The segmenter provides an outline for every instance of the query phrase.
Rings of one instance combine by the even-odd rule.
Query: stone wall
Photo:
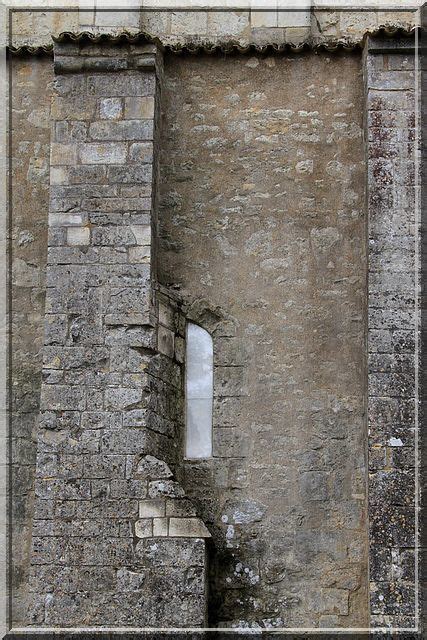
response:
[[[369,433],[370,569],[370,581],[372,624],[378,626],[413,627],[415,614],[415,451],[418,425],[416,415],[416,349],[418,326],[416,307],[416,245],[418,241],[416,187],[419,183],[416,173],[415,154],[416,150],[414,40],[392,42],[371,40],[368,47],[366,64],[369,213],[369,341],[369,380],[368,387]]]
[[[420,180],[421,184],[420,213],[421,236],[420,247],[420,281],[424,282],[427,275],[427,244],[425,240],[427,228],[427,89],[426,75],[427,67],[427,5],[424,5],[422,11],[422,28],[420,40],[421,51],[419,56],[420,70],[420,84],[421,100],[419,116],[420,120],[421,154]],[[420,546],[418,558],[419,564],[421,629],[427,629],[427,501],[424,488],[427,487],[427,430],[421,426],[419,435],[420,439],[419,458],[420,472],[419,481],[422,488],[420,494],[421,509],[419,515],[419,520],[422,524],[419,539]],[[421,288],[419,301],[421,314],[420,329],[420,377],[419,382],[420,398],[419,425],[425,425],[427,418],[427,300],[425,288]]]
[[[143,30],[160,37],[163,41],[171,44],[194,43],[204,41],[215,42],[234,39],[242,43],[290,42],[297,43],[311,39],[317,42],[341,39],[352,41],[359,41],[367,31],[373,31],[383,25],[401,26],[409,29],[420,22],[415,8],[423,3],[415,2],[405,11],[393,10],[389,3],[387,9],[378,7],[378,11],[354,10],[326,10],[312,5],[310,1],[293,4],[301,7],[301,11],[284,11],[289,3],[277,2],[278,10],[268,11],[257,11],[263,4],[246,11],[235,11],[207,10],[182,11],[176,6],[165,12],[154,11],[156,0],[151,3],[144,2],[144,10],[132,10],[138,3],[133,0],[128,5],[121,3],[122,11],[93,10],[94,2],[79,3],[75,1],[68,1],[69,11],[46,7],[44,11],[17,11],[12,14],[12,43],[16,46],[29,45],[38,46],[51,44],[50,34],[58,35],[62,31],[78,32],[86,30],[96,33],[118,33],[124,30],[132,32]],[[79,4],[88,10],[78,12]]]
[[[367,625],[366,417],[365,413],[366,227],[364,192],[363,105],[362,59],[358,54],[306,56],[167,57],[165,65],[164,118],[161,151],[161,192],[159,222],[159,277],[163,285],[179,290],[187,316],[211,332],[215,347],[214,459],[185,463],[184,485],[214,536],[215,549],[211,573],[211,624],[263,627],[358,626]]]
[[[11,485],[12,499],[11,526],[13,531],[11,585],[14,601],[12,615],[14,624],[23,621],[28,580],[34,483],[36,429],[39,415],[44,317],[46,256],[47,252],[47,220],[49,177],[50,111],[53,71],[50,60],[30,58],[12,58],[11,87],[13,106],[11,117],[12,127],[11,133],[13,178],[11,208],[11,317],[12,321],[11,352],[12,375],[10,380],[12,395],[11,438],[12,438]]]
[[[163,381],[169,373],[157,343],[161,338],[150,251],[156,187],[156,152],[162,59],[158,50],[151,45],[115,47],[80,44],[60,44],[55,55],[55,89],[51,109],[51,124],[49,224],[41,418],[37,438],[35,505],[32,532],[29,625],[67,626],[201,627],[206,623],[205,538],[210,535],[201,523],[189,513],[177,513],[186,496],[167,464],[175,462],[175,423],[163,409]]]
[[[411,41],[371,42],[364,55],[365,93],[362,82],[362,59],[357,53],[178,57],[167,54],[165,94],[160,101],[160,61],[153,48],[61,44],[57,49],[55,89],[51,58],[13,58],[12,364],[13,623],[59,626],[92,624],[204,626],[206,618],[206,563],[204,538],[212,534],[209,624],[263,627],[294,626],[363,626],[369,621],[367,488],[370,500],[369,529],[370,608],[372,625],[413,626],[415,609],[414,509],[415,419],[415,198],[414,61]],[[213,334],[215,353],[214,453],[212,461],[184,461],[185,320],[196,322]],[[41,428],[38,432],[44,303],[47,292]],[[52,147],[47,288],[45,280],[48,213],[49,143]],[[369,400],[369,478],[366,469],[366,396]],[[368,166],[369,239],[365,216],[364,177]],[[160,219],[157,199],[159,143],[162,149]],[[369,321],[366,312],[366,250],[369,246]],[[27,616],[30,557],[33,600],[31,621]],[[136,87],[149,86],[152,93],[141,95]],[[160,140],[160,103],[165,127]],[[364,112],[366,148],[361,144]],[[367,327],[369,370],[365,364]]]

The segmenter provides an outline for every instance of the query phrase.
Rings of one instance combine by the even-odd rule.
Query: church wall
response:
[[[294,56],[166,57],[162,128],[158,266],[160,283],[179,292],[188,318],[212,332],[215,349],[213,459],[183,464],[184,486],[214,537],[215,551],[211,563],[210,592],[210,624],[224,626],[364,626],[367,622],[366,374],[366,232],[362,62],[359,54]]]
[[[11,132],[13,177],[12,182],[10,243],[11,275],[11,383],[12,397],[11,436],[12,458],[11,475],[12,511],[10,515],[13,534],[11,542],[12,564],[11,578],[13,623],[22,623],[24,612],[29,569],[35,465],[35,444],[40,398],[41,372],[44,316],[49,178],[50,106],[53,77],[52,60],[44,58],[11,58],[11,87],[12,95]]]

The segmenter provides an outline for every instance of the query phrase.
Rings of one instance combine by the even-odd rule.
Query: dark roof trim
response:
[[[105,33],[95,34],[86,31],[78,33],[64,32],[56,36],[52,36],[52,40],[56,43],[109,44],[117,45],[126,44],[155,44],[165,51],[175,54],[211,54],[256,53],[297,53],[309,50],[323,52],[350,51],[363,48],[367,37],[378,38],[403,38],[414,37],[418,27],[407,29],[402,27],[382,26],[374,31],[365,33],[362,39],[358,41],[352,41],[343,39],[318,43],[310,42],[304,42],[300,44],[286,43],[271,43],[263,45],[252,43],[244,45],[234,40],[216,43],[202,42],[175,44],[164,43],[158,38],[144,32],[131,33],[125,32],[115,35]],[[41,56],[53,54],[53,45],[36,46],[24,45],[20,47],[8,46],[8,52],[14,55],[30,55]]]

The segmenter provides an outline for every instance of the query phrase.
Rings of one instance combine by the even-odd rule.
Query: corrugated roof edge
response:
[[[117,44],[155,44],[165,51],[175,54],[209,54],[258,53],[274,52],[279,53],[297,53],[310,50],[322,52],[350,51],[363,48],[365,41],[367,37],[380,38],[405,38],[414,36],[419,27],[409,28],[386,26],[365,33],[362,39],[356,41],[344,40],[333,40],[317,43],[310,41],[305,41],[300,44],[287,43],[270,43],[261,45],[254,43],[242,44],[233,40],[215,43],[209,42],[188,43],[178,44],[163,43],[160,39],[145,32],[130,33],[126,31],[116,35],[106,33],[96,34],[86,31],[77,33],[69,32],[63,32],[56,36],[52,36],[53,43],[76,43],[74,42],[100,44],[104,43]],[[8,53],[15,55],[53,56],[53,44],[51,45],[37,46],[23,45],[19,47],[7,46]]]

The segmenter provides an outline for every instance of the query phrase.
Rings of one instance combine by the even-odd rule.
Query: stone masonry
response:
[[[242,10],[233,12],[230,2],[227,11],[222,11],[221,2],[198,3],[194,11],[179,11],[185,3],[165,2],[164,6],[171,6],[171,11],[154,11],[159,5],[158,0],[123,0],[109,11],[107,1],[100,7],[96,0],[63,0],[60,12],[53,6],[42,11],[27,9],[12,12],[12,28],[10,36],[14,46],[50,46],[52,36],[65,31],[118,34],[124,31],[135,33],[146,31],[161,38],[162,42],[175,45],[211,42],[237,41],[243,45],[252,42],[262,45],[273,42],[280,43],[286,42],[297,43],[312,41],[321,42],[340,40],[351,42],[361,40],[366,32],[371,32],[383,25],[409,28],[418,23],[417,6],[423,3],[419,0],[410,0],[398,7],[399,2],[379,3],[376,10],[361,3],[354,3],[351,12],[343,3],[321,7],[316,1],[306,0],[292,3],[282,0],[266,3],[244,1],[240,3]],[[302,10],[297,12],[289,11],[293,7],[299,6]],[[217,10],[205,10],[208,5]],[[272,10],[258,11],[261,7]]]
[[[212,626],[269,629],[285,627],[359,627],[368,625],[368,540],[366,479],[366,320],[365,165],[363,141],[363,81],[361,56],[356,52],[347,54],[192,56],[165,56],[159,212],[159,281],[180,294],[186,315],[212,334],[214,346],[213,458],[184,462],[183,484],[213,536],[214,548],[210,563],[210,621]]]
[[[13,108],[12,115],[12,152],[14,175],[11,205],[12,209],[11,248],[12,269],[11,278],[11,309],[12,333],[10,346],[12,369],[10,384],[12,389],[12,413],[11,417],[12,455],[11,465],[12,477],[11,490],[13,497],[10,522],[13,533],[12,542],[13,565],[11,583],[11,590],[13,594],[12,622],[15,626],[24,619],[27,593],[33,505],[37,423],[39,416],[44,317],[46,284],[45,280],[47,245],[47,218],[49,191],[50,112],[53,66],[43,59],[25,58],[14,58],[11,64]]]
[[[367,96],[368,194],[369,275],[368,282],[369,308],[368,344],[369,364],[368,392],[369,434],[370,572],[371,626],[415,627],[415,430],[418,426],[415,421],[415,347],[418,329],[415,301],[415,257],[418,238],[415,191],[419,183],[415,170],[415,153],[417,149],[414,107],[415,103],[414,40],[402,39],[393,41],[370,39],[365,50],[365,79]]]
[[[55,92],[52,103],[52,128],[45,340],[40,424],[38,438],[30,586],[31,590],[30,624],[38,626],[203,626],[205,622],[205,540],[210,534],[188,506],[183,489],[172,476],[178,450],[174,422],[162,406],[160,388],[165,377],[161,330],[157,331],[158,315],[150,248],[155,230],[156,153],[162,57],[156,47],[142,44],[113,48],[71,43],[58,45],[55,55]]]
[[[416,628],[416,564],[417,324],[416,257],[420,249],[415,207],[417,202],[414,38],[404,32],[359,39],[373,22],[371,11],[360,24],[344,13],[312,12],[300,35],[310,46],[344,34],[360,44],[328,50],[227,49],[227,39],[236,33],[243,43],[289,42],[290,31],[303,27],[280,24],[278,15],[233,12],[226,34],[222,17],[151,13],[153,32],[163,43],[138,31],[148,19],[143,14],[121,38],[65,34],[55,40],[53,56],[12,59],[12,396],[12,620],[18,627],[237,627],[265,633],[282,628]],[[214,354],[213,456],[206,460],[184,459],[186,321],[201,325],[213,336]],[[27,28],[16,13],[17,43],[42,43],[65,22],[77,29],[73,14],[47,15],[43,34],[35,12],[22,13]],[[109,26],[108,13],[95,12],[89,28],[118,34],[124,25]],[[216,54],[202,46],[203,35],[215,32]]]

